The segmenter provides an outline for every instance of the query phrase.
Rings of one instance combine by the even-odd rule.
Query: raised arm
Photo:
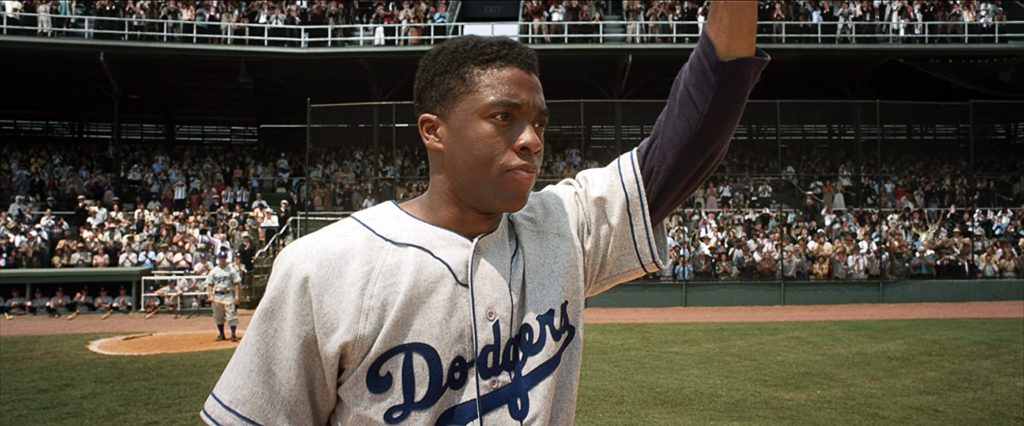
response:
[[[718,0],[713,2],[709,16],[707,30],[674,82],[668,100],[651,133],[639,146],[637,154],[653,223],[663,220],[711,175],[728,150],[729,143],[745,107],[748,96],[768,60],[767,54],[755,48],[757,5],[755,1]]]

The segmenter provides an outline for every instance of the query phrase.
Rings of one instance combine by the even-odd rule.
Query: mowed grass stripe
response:
[[[873,321],[723,324],[587,325],[577,416],[578,424],[954,424],[1024,424],[1024,319],[955,319],[941,320]],[[88,341],[107,335],[0,337],[0,424],[80,424],[95,419],[132,424],[185,424],[198,422],[196,414],[230,357],[231,350],[135,357],[114,357],[95,354],[84,348]]]
[[[729,324],[590,325],[586,327],[584,358],[577,412],[579,424],[931,424],[1024,424],[1024,319],[953,319],[935,320],[814,322]]]
[[[0,337],[0,425],[17,424],[86,424],[99,423],[122,424],[194,424],[199,422],[198,412],[232,354],[229,350],[146,356],[110,356],[93,353],[86,348],[88,342],[111,334],[92,335],[20,336]]]

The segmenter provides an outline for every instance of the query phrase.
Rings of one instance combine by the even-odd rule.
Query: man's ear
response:
[[[443,152],[445,147],[443,136],[444,130],[444,124],[442,119],[437,115],[429,113],[422,113],[418,118],[418,129],[423,143],[428,151]]]

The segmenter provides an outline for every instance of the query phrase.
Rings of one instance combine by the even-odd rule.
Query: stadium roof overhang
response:
[[[183,44],[154,42],[62,39],[0,36],[0,52],[13,67],[5,67],[5,81],[25,83],[8,85],[0,98],[0,116],[45,117],[67,119],[108,119],[113,114],[111,77],[120,85],[122,119],[128,121],[259,124],[304,122],[306,98],[315,103],[410,100],[417,60],[429,47],[415,46],[309,48]],[[879,99],[948,100],[1024,98],[1024,46],[1017,44],[963,45],[761,45],[774,59],[751,97],[762,99]],[[694,47],[690,45],[569,45],[534,45],[541,60],[542,77],[547,99],[664,99],[677,71]],[[106,67],[98,58],[103,51]]]

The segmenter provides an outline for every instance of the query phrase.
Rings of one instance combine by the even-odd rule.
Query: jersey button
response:
[[[498,378],[491,378],[489,383],[491,388],[493,389],[497,389],[500,385],[500,382]]]
[[[495,311],[492,309],[487,309],[486,313],[486,317],[488,321],[494,321],[497,317]]]

